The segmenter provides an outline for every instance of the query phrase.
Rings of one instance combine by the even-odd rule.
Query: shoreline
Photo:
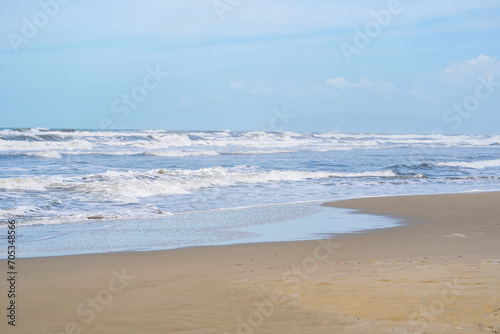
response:
[[[500,210],[495,207],[500,201],[500,193],[482,193],[366,198],[328,203],[333,206],[359,210],[364,213],[404,217],[403,225],[389,228],[349,234],[321,240],[192,247],[162,251],[106,253],[18,259],[19,274],[18,323],[14,330],[7,325],[3,308],[0,313],[3,322],[0,326],[7,333],[58,333],[62,332],[101,333],[154,333],[163,332],[198,333],[312,333],[338,332],[347,333],[412,333],[428,331],[434,333],[493,333],[500,330],[500,245]],[[0,292],[7,291],[6,282],[1,281]],[[1,267],[6,267],[6,260],[0,260]]]
[[[306,203],[292,203],[226,210],[219,210],[201,213],[185,214],[158,219],[124,220],[116,222],[110,221],[66,224],[62,226],[63,232],[57,232],[58,226],[54,227],[42,225],[25,228],[20,224],[19,243],[23,246],[21,258],[43,257],[142,251],[161,251],[191,247],[232,245],[253,243],[282,242],[319,239],[323,235],[332,235],[395,226],[400,222],[393,219],[373,215],[353,216],[350,210],[322,206],[320,201]]]

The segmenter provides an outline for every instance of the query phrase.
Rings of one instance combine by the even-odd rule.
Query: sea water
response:
[[[325,214],[335,217],[347,217],[343,211],[322,208],[318,205],[325,201],[372,196],[450,193],[481,191],[498,191],[500,183],[500,135],[396,135],[368,134],[265,132],[126,131],[57,130],[37,128],[0,130],[0,234],[5,238],[8,219],[15,219],[18,226],[20,248],[24,254],[66,254],[114,250],[159,249],[207,244],[264,241],[300,240],[321,233],[337,233],[391,226],[387,221],[379,222],[377,218],[353,219],[347,225],[339,219],[327,226],[313,222],[327,221]],[[363,222],[374,219],[369,227]]]

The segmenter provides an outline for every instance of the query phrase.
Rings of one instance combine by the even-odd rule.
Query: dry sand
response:
[[[406,223],[402,226],[318,241],[254,244],[216,247],[198,247],[167,251],[122,253],[23,259],[18,260],[18,298],[16,328],[8,327],[6,315],[6,281],[2,280],[0,287],[1,314],[0,333],[121,333],[406,333],[499,333],[500,326],[500,193],[495,193],[372,198],[337,202],[329,205],[362,210],[369,213],[399,216]],[[6,273],[6,261],[0,261],[0,265]]]

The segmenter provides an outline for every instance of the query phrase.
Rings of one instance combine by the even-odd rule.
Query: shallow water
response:
[[[364,214],[352,214],[352,210],[334,208],[321,206],[317,203],[296,203],[298,204],[277,205],[184,214],[159,219],[111,221],[54,225],[20,226],[17,231],[18,235],[17,243],[19,251],[18,256],[26,257],[65,255],[74,254],[101,253],[111,251],[147,251],[206,245],[224,245],[245,243],[290,241],[319,239],[342,233],[350,233],[379,228],[386,228],[398,225],[400,221],[390,218]]]

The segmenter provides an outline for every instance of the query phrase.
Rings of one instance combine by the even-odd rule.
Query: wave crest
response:
[[[436,163],[437,166],[452,167],[458,167],[476,169],[482,169],[492,167],[500,167],[500,159],[496,159],[494,160],[487,160],[468,162],[458,161],[446,162],[442,162]]]

